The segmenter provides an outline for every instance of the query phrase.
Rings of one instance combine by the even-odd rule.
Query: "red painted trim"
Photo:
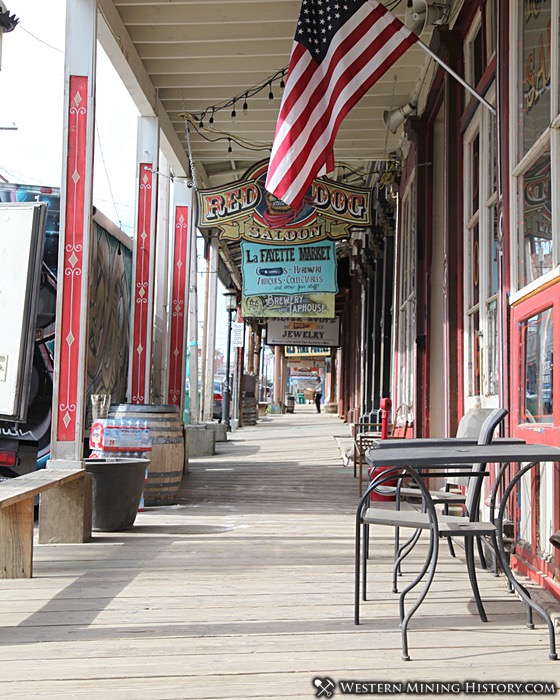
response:
[[[186,355],[185,340],[187,305],[188,296],[187,291],[187,281],[189,258],[188,252],[190,239],[189,230],[189,206],[176,206],[175,214],[174,255],[172,273],[172,290],[169,355],[168,361],[169,373],[168,404],[180,405],[182,392],[183,370]]]
[[[533,556],[523,550],[522,555],[518,553],[514,554],[511,561],[512,569],[517,571],[538,583],[543,588],[560,600],[560,581],[553,578],[555,569],[541,559]],[[556,562],[558,566],[558,558]]]
[[[131,403],[136,404],[145,404],[149,399],[149,387],[147,382],[148,352],[148,341],[149,307],[151,255],[152,221],[152,199],[153,175],[151,163],[140,163],[139,168],[138,209],[136,237],[136,268],[134,296],[134,328],[132,362]]]
[[[72,75],[70,79],[68,114],[68,141],[67,146],[65,227],[62,233],[64,250],[62,297],[62,312],[60,336],[60,358],[59,397],[57,424],[57,441],[62,442],[73,442],[77,435],[76,409],[78,401],[79,384],[76,380],[81,370],[80,363],[80,330],[82,307],[82,276],[88,272],[83,257],[85,200],[86,192],[87,121],[88,117],[88,77]]]
[[[553,424],[535,424],[522,422],[520,396],[524,396],[523,358],[525,346],[521,331],[521,324],[527,319],[548,308],[553,308],[554,319],[553,346],[560,347],[560,282],[556,282],[517,304],[511,310],[510,336],[512,340],[511,391],[511,434],[532,443],[560,446],[560,401],[555,399],[553,409]],[[531,548],[520,546],[516,557],[521,571],[560,598],[560,582],[553,580],[560,566],[560,552],[555,550],[554,567],[537,554],[538,510],[539,505],[536,479],[531,479],[531,516],[532,543]],[[560,529],[560,468],[555,464],[553,485],[554,499],[554,530]],[[560,373],[555,372],[553,376],[553,397],[560,397]],[[519,514],[517,511],[514,515],[514,522],[518,522]]]

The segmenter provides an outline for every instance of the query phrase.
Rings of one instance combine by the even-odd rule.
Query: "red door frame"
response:
[[[560,371],[554,372],[552,389],[555,400],[553,406],[553,423],[524,423],[521,411],[521,399],[524,395],[525,380],[523,372],[525,341],[522,332],[522,323],[528,319],[547,309],[552,309],[554,326],[553,331],[553,348],[560,348],[560,280],[555,280],[534,293],[515,303],[511,311],[512,362],[511,367],[511,436],[522,438],[528,442],[560,447]],[[560,552],[555,550],[554,566],[537,555],[535,544],[537,537],[538,472],[533,470],[531,482],[531,494],[532,546],[516,544],[516,553],[511,560],[516,569],[533,579],[556,596],[560,598]],[[560,530],[560,469],[558,463],[554,467],[554,531]],[[514,522],[517,522],[518,513],[514,513]]]

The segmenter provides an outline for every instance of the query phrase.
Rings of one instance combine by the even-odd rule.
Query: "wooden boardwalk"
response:
[[[370,575],[370,600],[362,606],[363,625],[353,626],[353,536],[357,486],[350,468],[343,468],[335,436],[348,436],[348,428],[335,416],[313,413],[310,406],[296,406],[296,414],[268,417],[257,426],[238,431],[227,444],[218,444],[218,455],[192,461],[177,506],[152,508],[139,515],[133,529],[124,533],[96,533],[93,542],[80,545],[36,545],[34,579],[0,581],[0,698],[183,699],[315,698],[314,679],[403,682],[520,681],[559,682],[560,662],[549,662],[546,631],[540,621],[532,632],[526,628],[524,606],[506,591],[504,580],[481,571],[480,584],[490,620],[485,626],[476,615],[462,560],[451,560],[442,546],[439,571],[430,596],[412,621],[410,636],[411,662],[401,662],[396,596],[389,591],[392,532],[375,535],[379,563]]]

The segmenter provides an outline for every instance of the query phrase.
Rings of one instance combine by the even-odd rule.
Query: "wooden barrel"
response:
[[[185,455],[183,432],[183,426],[178,407],[171,405],[153,405],[115,404],[110,407],[109,417],[129,421],[135,424],[139,421],[146,424],[150,429],[152,446],[148,476],[144,489],[144,502],[146,506],[169,505],[177,503],[178,494],[183,474]]]

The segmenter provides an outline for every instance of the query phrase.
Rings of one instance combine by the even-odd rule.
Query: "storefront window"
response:
[[[523,0],[523,15],[520,19],[521,48],[520,73],[520,81],[522,85],[520,131],[519,143],[521,148],[520,157],[524,156],[539,137],[551,123],[550,109],[551,105],[550,87],[551,83],[551,8],[552,0]]]
[[[553,423],[553,313],[552,309],[548,309],[522,322],[523,356],[523,372],[525,388],[525,394],[522,398],[522,402],[520,414],[526,422],[538,422]]]
[[[498,225],[497,208],[495,203],[488,208],[490,238],[489,245],[490,248],[488,258],[488,270],[489,292],[490,296],[497,294],[498,288]]]
[[[476,311],[468,317],[469,331],[469,342],[467,362],[468,375],[467,380],[467,396],[472,397],[480,396],[481,392],[481,374],[480,351],[480,333],[479,328],[480,324],[479,313]]]
[[[488,395],[494,395],[498,394],[499,388],[499,362],[497,342],[497,302],[494,300],[487,304],[487,319],[488,339],[486,346],[488,355],[486,365],[488,374],[486,383]]]
[[[521,287],[544,275],[553,268],[552,216],[551,195],[551,168],[550,151],[548,150],[519,178],[520,216],[520,229],[519,282]]]

